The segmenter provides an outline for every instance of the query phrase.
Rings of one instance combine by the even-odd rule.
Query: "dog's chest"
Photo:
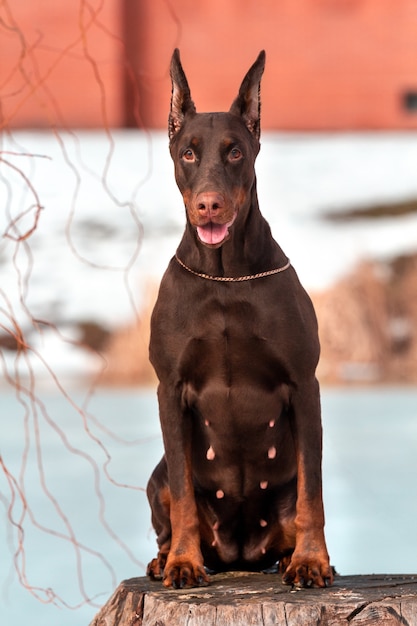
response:
[[[183,341],[180,346],[179,363],[180,375],[182,379],[199,391],[208,386],[214,385],[224,385],[231,388],[240,384],[248,384],[266,389],[272,389],[281,382],[284,367],[280,355],[280,330],[273,315],[260,309],[258,303],[238,299],[225,302],[214,298],[198,305],[195,316],[183,322]]]
[[[253,304],[243,302],[226,305],[212,302],[203,316],[204,324],[198,333],[184,341],[181,357],[180,377],[183,385],[183,400],[194,415],[195,424],[196,444],[204,452],[206,460],[211,461],[221,448],[225,465],[235,462],[243,452],[244,458],[258,462],[260,454],[270,466],[276,456],[277,446],[281,446],[282,432],[278,433],[281,413],[288,403],[289,391],[285,367],[280,357],[278,337],[270,336],[272,324],[268,324]]]

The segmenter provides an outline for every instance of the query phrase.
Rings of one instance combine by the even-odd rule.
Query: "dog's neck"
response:
[[[255,183],[251,195],[251,205],[239,215],[230,231],[229,239],[217,248],[210,248],[199,241],[196,230],[188,221],[184,234],[177,250],[177,254],[181,261],[194,271],[216,276],[236,277],[264,272],[283,265],[287,262],[287,257],[272,237],[270,226],[260,212],[256,191]]]

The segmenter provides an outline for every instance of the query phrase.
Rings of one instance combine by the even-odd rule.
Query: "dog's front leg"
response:
[[[159,409],[167,463],[170,497],[171,546],[164,569],[163,584],[168,587],[180,588],[204,585],[208,584],[208,577],[205,571],[200,546],[200,536],[197,509],[195,500],[192,476],[191,447],[191,417],[181,404],[181,397],[178,391],[169,389],[161,384],[158,390]]]
[[[292,398],[293,416],[293,430],[296,448],[297,460],[297,499],[295,523],[296,533],[296,540],[295,549],[283,577],[284,582],[302,587],[323,587],[333,583],[333,575],[325,542],[324,531],[324,515],[322,495],[322,476],[321,472],[322,450],[322,433],[319,388],[317,380],[313,378],[310,382],[299,384]]]

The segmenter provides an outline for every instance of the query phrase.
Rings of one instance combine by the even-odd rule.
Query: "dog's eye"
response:
[[[229,156],[230,160],[238,160],[243,156],[241,151],[237,148],[234,148],[230,151]]]
[[[182,156],[183,160],[187,161],[188,162],[194,162],[195,160],[195,156],[193,150],[189,149],[187,149],[183,152]]]

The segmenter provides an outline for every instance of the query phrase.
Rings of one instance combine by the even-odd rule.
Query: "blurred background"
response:
[[[147,360],[150,315],[161,275],[179,243],[185,220],[181,197],[175,185],[166,132],[170,96],[169,63],[173,49],[178,46],[198,111],[228,110],[243,77],[261,49],[266,49],[267,63],[262,85],[262,148],[256,164],[261,209],[313,299],[319,320],[322,355],[318,373],[322,388],[324,435],[324,485],[329,551],[341,574],[416,573],[417,539],[411,520],[416,517],[417,361],[417,6],[414,0],[246,0],[103,0],[4,2],[0,5],[0,400],[0,539],[4,556],[0,566],[0,614],[8,626],[20,626],[29,611],[34,625],[88,623],[122,578],[141,575],[156,549],[144,487],[162,451],[156,402],[156,381]]]

